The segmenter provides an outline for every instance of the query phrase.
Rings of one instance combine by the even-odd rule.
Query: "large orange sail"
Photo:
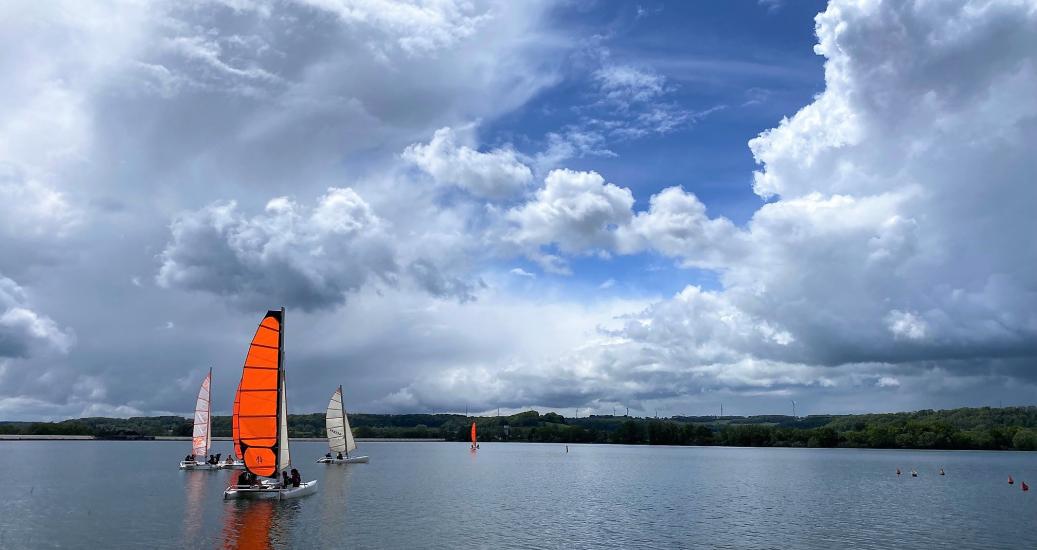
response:
[[[282,378],[280,374],[283,344],[283,309],[279,311],[268,311],[258,327],[247,354],[238,391],[239,396],[234,418],[238,428],[238,445],[247,470],[258,476],[274,477],[278,475],[280,468],[278,443],[280,439],[279,407],[281,401],[279,393]]]
[[[476,423],[474,422],[472,423],[471,432],[471,443],[473,447],[476,445],[477,441],[477,436]]]

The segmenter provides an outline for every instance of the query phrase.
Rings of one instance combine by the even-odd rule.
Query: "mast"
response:
[[[338,384],[338,410],[342,415],[342,441],[345,445],[345,458],[349,459],[349,441],[345,437],[345,409],[344,398],[342,395],[342,385]]]
[[[277,462],[273,477],[279,477],[284,466],[281,462],[281,416],[284,412],[281,407],[281,403],[285,403],[284,396],[284,306],[281,306],[281,325],[280,329],[277,333]]]
[[[212,367],[210,367],[208,376],[209,380],[209,390],[207,398],[209,402],[209,410],[207,416],[206,440],[206,444],[207,452],[211,447],[211,435],[212,413],[211,398],[212,376]]]

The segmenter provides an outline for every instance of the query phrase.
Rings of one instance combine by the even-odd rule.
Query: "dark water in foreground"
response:
[[[1037,453],[947,452],[591,446],[544,444],[484,444],[476,456],[463,443],[362,443],[360,451],[372,457],[369,465],[325,466],[312,463],[327,449],[321,443],[293,442],[293,461],[307,479],[318,478],[318,494],[288,502],[222,501],[222,491],[236,472],[179,472],[177,462],[186,452],[186,442],[0,442],[0,466],[3,472],[0,548],[457,548],[673,548],[1037,548]],[[1021,479],[1035,486],[1028,494],[1020,490]],[[1005,482],[1009,473],[1017,479],[1014,487]],[[893,473],[898,465],[906,474],[898,479]],[[905,475],[917,467],[919,478]],[[941,465],[948,475],[935,475]]]

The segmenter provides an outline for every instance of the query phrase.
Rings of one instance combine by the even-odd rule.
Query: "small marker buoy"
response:
[[[1008,478],[1008,483],[1009,485],[1013,485],[1014,483],[1014,481],[1011,475],[1009,475]]]
[[[1022,491],[1027,491],[1029,490],[1029,486],[1024,482],[1021,482],[1021,485]]]

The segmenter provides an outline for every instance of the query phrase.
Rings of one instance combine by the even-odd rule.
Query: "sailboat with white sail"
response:
[[[212,371],[210,367],[209,373],[203,381],[197,396],[192,434],[192,447],[191,454],[179,463],[179,468],[186,470],[212,470],[216,466],[207,460],[211,442],[211,387]]]
[[[341,384],[332,396],[326,412],[326,429],[330,451],[326,456],[319,459],[317,463],[336,464],[365,463],[369,462],[369,456],[349,456],[350,451],[355,450],[357,446],[349,424],[347,415],[343,404],[342,389]],[[331,453],[338,453],[333,457]]]
[[[287,419],[286,385],[284,359],[284,333],[285,309],[267,311],[258,327],[247,354],[238,391],[239,397],[232,422],[238,426],[234,444],[244,461],[246,471],[239,478],[239,483],[231,486],[224,492],[224,499],[257,498],[292,499],[313,494],[317,489],[317,480],[302,482],[297,470],[292,469],[292,481],[283,483],[288,477],[286,472],[291,466]]]

